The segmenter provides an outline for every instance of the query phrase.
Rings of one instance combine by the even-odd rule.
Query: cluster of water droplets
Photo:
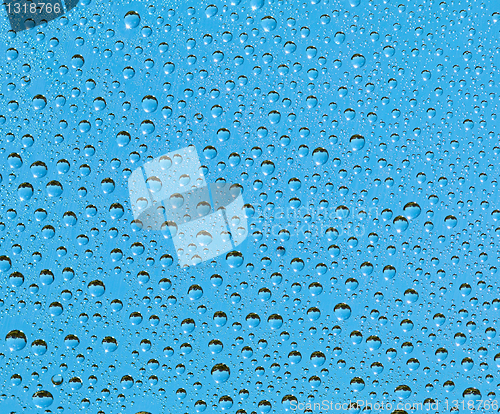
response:
[[[88,409],[96,413],[233,412],[238,414],[294,411],[296,405],[355,400],[395,402],[496,401],[500,355],[496,341],[497,314],[500,307],[496,260],[500,233],[496,167],[500,149],[495,126],[498,92],[495,59],[499,15],[490,4],[423,1],[422,5],[371,1],[287,3],[282,1],[236,0],[208,5],[85,2],[57,20],[21,33],[8,32],[1,48],[0,155],[0,229],[1,407],[10,412],[74,412]],[[127,182],[133,170],[162,154],[191,145],[198,148],[207,182],[238,182],[244,197],[250,236],[238,249],[196,266],[182,269],[167,231],[147,231],[132,215]]]

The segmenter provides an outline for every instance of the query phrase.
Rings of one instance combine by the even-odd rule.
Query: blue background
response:
[[[498,105],[498,14],[491,3],[366,1],[285,2],[260,0],[205,3],[187,2],[94,2],[86,0],[59,20],[16,34],[10,31],[5,11],[1,20],[0,171],[1,222],[0,401],[1,412],[178,413],[291,413],[292,402],[353,401],[421,403],[429,398],[439,401],[442,413],[444,400],[497,399],[498,377],[498,234],[498,136],[496,124]],[[133,224],[127,182],[131,172],[151,159],[191,144],[196,146],[210,183],[220,179],[243,185],[250,234],[237,253],[181,270],[171,240]],[[8,332],[22,330],[27,345],[12,352]],[[33,395],[43,389],[54,397],[47,408],[37,408]],[[228,379],[211,374],[213,367],[222,363],[231,371]],[[118,348],[109,353],[101,342],[108,336],[115,338]],[[42,339],[48,347],[43,356],[32,343]],[[40,276],[49,269],[55,280]]]

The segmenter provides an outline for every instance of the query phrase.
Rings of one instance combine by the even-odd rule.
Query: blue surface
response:
[[[87,0],[56,21],[16,34],[10,30],[6,12],[1,17],[0,174],[1,220],[0,403],[1,413],[219,413],[312,412],[292,409],[298,404],[360,400],[383,403],[422,403],[430,398],[440,403],[437,412],[448,412],[456,399],[462,413],[470,400],[497,401],[499,354],[496,332],[500,305],[497,268],[500,211],[498,193],[498,14],[493,3],[363,1],[288,2],[256,0],[226,3],[140,2],[92,2]],[[207,182],[225,181],[242,184],[250,228],[248,237],[233,254],[186,269],[180,269],[172,242],[161,233],[134,226],[127,181],[132,171],[155,157],[194,144],[206,169]]]

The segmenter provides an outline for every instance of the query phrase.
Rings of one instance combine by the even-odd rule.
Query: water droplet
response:
[[[47,104],[47,100],[44,96],[39,94],[34,97],[32,101],[33,107],[36,110],[41,110],[45,108]]]
[[[19,351],[25,348],[27,341],[26,335],[22,331],[18,330],[13,330],[9,332],[8,333],[5,339],[7,347],[12,351]]]
[[[269,32],[275,30],[277,26],[277,22],[274,18],[270,16],[266,16],[261,19],[261,23],[263,28],[265,32]]]
[[[264,5],[264,0],[250,0],[250,5],[252,10],[255,11],[261,9]]]
[[[314,150],[312,154],[313,160],[317,166],[322,165],[323,165],[328,161],[329,157],[328,151],[323,148],[319,147]]]
[[[365,146],[365,139],[363,136],[359,135],[353,135],[350,139],[351,148],[355,151],[359,151],[360,150]]]
[[[53,398],[52,394],[48,391],[44,390],[40,390],[40,391],[35,392],[32,397],[33,402],[37,408],[46,408],[50,406],[53,402]]]
[[[137,27],[140,24],[141,20],[140,16],[137,12],[133,11],[130,11],[125,14],[124,20],[125,22],[125,27],[128,29],[132,29]]]
[[[224,364],[220,363],[218,364],[217,364],[212,368],[211,373],[212,377],[216,383],[223,383],[227,381],[229,379],[230,375],[230,370],[228,366]]]
[[[365,65],[366,61],[365,57],[363,55],[359,54],[354,54],[351,58],[352,65],[357,69],[362,67]]]
[[[350,306],[345,303],[340,303],[335,306],[334,311],[335,314],[338,320],[344,321],[348,319],[351,315],[351,310]]]

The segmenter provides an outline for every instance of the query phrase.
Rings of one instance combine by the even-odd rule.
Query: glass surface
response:
[[[495,2],[354,0],[330,1],[232,0],[224,2],[65,1],[62,15],[23,26],[29,16],[12,14],[7,1],[0,19],[0,390],[0,413],[184,414],[205,413],[369,413],[470,412],[497,412],[500,357],[497,332],[500,305],[497,267],[500,235],[498,103],[498,7]],[[189,163],[175,157],[188,154]]]

